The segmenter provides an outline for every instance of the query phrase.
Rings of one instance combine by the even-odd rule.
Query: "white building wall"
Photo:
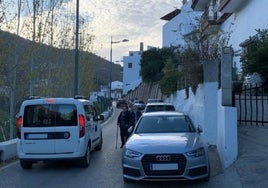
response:
[[[141,53],[143,52],[137,51],[133,52],[129,52],[129,56],[124,56],[123,59],[123,94],[127,94],[128,91],[137,87],[137,81],[142,79],[141,78],[139,73],[140,71],[140,65]],[[129,63],[132,63],[132,67],[130,68],[128,67]]]
[[[222,30],[226,33],[230,33],[230,39],[229,44],[233,47],[235,52],[238,52],[242,48],[238,45],[250,37],[248,36],[252,36],[256,34],[256,29],[267,29],[268,27],[268,13],[267,9],[268,5],[268,1],[266,0],[246,0],[239,8],[238,10],[237,10],[222,24],[221,29]],[[240,58],[239,56],[235,57],[234,58],[234,62],[235,61],[237,65],[239,70],[241,71],[241,67]]]
[[[184,41],[184,36],[193,31],[197,29],[198,23],[198,19],[196,18],[200,18],[201,14],[201,12],[197,12],[192,10],[191,7],[191,2],[189,1],[181,7],[181,12],[175,17],[163,25],[162,32],[162,46],[165,47],[175,47],[180,45],[185,47],[186,43]]]
[[[237,126],[237,108],[235,107],[220,106],[222,95],[222,91],[218,89],[218,96],[217,115],[218,119],[217,124],[217,148],[221,158],[222,166],[226,168],[230,166],[237,158],[238,154],[238,147]]]
[[[197,91],[195,95],[192,92],[190,88],[189,97],[188,99],[186,96],[185,90],[179,90],[175,93],[171,95],[170,96],[170,97],[165,100],[165,102],[169,102],[173,104],[175,107],[177,111],[187,113],[191,118],[196,126],[199,125],[200,125],[204,128],[205,127],[204,122],[204,91],[202,83],[200,86],[199,84]]]
[[[218,83],[216,82],[209,82],[204,84],[204,94],[205,92],[204,99],[204,122],[205,126],[203,130],[207,138],[209,143],[213,145],[217,145],[217,140],[218,136],[217,131],[218,127],[217,120],[218,120],[217,109],[219,105],[218,102],[217,94],[218,88]]]
[[[220,156],[223,167],[227,168],[229,166],[237,159],[238,152],[237,137],[237,109],[234,107],[225,107],[221,105],[221,100],[222,96],[221,91],[217,89],[218,83],[214,82],[200,84],[195,94],[193,94],[190,89],[189,98],[186,98],[185,90],[180,90],[173,94],[164,101],[169,102],[173,104],[177,111],[187,113],[191,118],[196,126],[201,125],[203,129],[203,134],[206,139],[209,145],[216,145]]]

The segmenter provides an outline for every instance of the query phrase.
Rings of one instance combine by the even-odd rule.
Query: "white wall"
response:
[[[221,159],[222,165],[226,168],[232,164],[237,158],[238,149],[237,140],[237,112],[235,107],[225,107],[221,105],[221,90],[218,90],[218,83],[214,82],[210,82],[208,83],[200,84],[195,95],[190,90],[188,100],[186,97],[185,90],[177,91],[164,101],[173,103],[177,111],[184,112],[188,114],[192,119],[195,125],[201,125],[203,128],[203,135],[207,140],[208,144],[216,145]]]
[[[197,21],[200,16],[201,16],[201,12],[197,12],[192,10],[191,7],[191,1],[189,1],[181,7],[181,12],[175,17],[169,21],[163,26],[162,30],[162,45],[163,47],[178,46],[178,45],[185,46],[184,38],[184,34],[185,35],[195,30],[198,24]]]
[[[123,59],[123,94],[127,94],[128,91],[134,87],[136,87],[134,83],[136,83],[137,80],[140,80],[140,74],[139,76],[140,68],[141,51],[136,51],[134,52],[128,52],[131,54],[128,56],[124,56]],[[132,63],[132,68],[129,68],[127,64]]]
[[[237,108],[233,107],[225,107],[218,104],[217,112],[218,116],[217,127],[217,148],[221,158],[222,165],[226,168],[230,166],[237,158],[238,154],[238,148],[237,127]],[[221,102],[221,92],[219,89],[218,96],[218,101]]]
[[[268,13],[267,9],[268,5],[268,1],[266,0],[246,0],[244,4],[235,12],[222,24],[221,29],[222,30],[226,33],[230,33],[230,39],[229,44],[230,46],[231,44],[235,51],[241,50],[241,47],[238,45],[247,39],[251,36],[255,35],[257,33],[255,29],[263,29],[268,28]],[[240,57],[235,57],[234,62],[235,60],[237,64],[239,69],[241,68]]]

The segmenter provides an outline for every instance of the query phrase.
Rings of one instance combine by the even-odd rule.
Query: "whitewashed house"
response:
[[[184,47],[189,44],[185,43],[185,38],[195,31],[199,30],[199,21],[202,13],[200,12],[193,11],[191,7],[191,3],[190,2],[186,3],[186,0],[181,8],[182,9],[176,9],[161,18],[159,18],[168,22],[163,25],[162,32],[162,46],[165,47]]]
[[[111,90],[111,97],[114,99],[118,99],[122,97],[122,95],[123,83],[119,81],[114,81],[113,83],[112,81]]]
[[[228,39],[228,44],[226,45],[232,46],[235,54],[234,59],[233,66],[237,67],[240,72],[241,70],[240,54],[242,50],[241,44],[246,41],[249,37],[257,34],[256,29],[268,29],[268,10],[267,12],[268,0],[192,0],[192,7],[194,11],[202,11],[204,20],[203,18],[202,29],[206,30],[216,26],[219,32],[225,34]]]
[[[140,64],[141,56],[143,52],[143,43],[140,43],[140,50],[138,51],[131,51],[129,52],[129,56],[124,56],[123,59],[123,94],[127,94],[128,91],[133,90],[141,83],[140,70]]]

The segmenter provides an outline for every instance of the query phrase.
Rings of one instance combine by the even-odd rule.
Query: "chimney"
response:
[[[140,42],[140,52],[143,52],[143,42]]]

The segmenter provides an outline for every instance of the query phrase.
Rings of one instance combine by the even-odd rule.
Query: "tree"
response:
[[[179,73],[177,69],[174,69],[171,57],[170,59],[169,58],[165,63],[164,73],[165,73],[163,77],[160,82],[160,86],[161,92],[165,95],[169,95],[174,92],[178,89],[177,86],[177,82],[179,77]]]
[[[267,82],[268,78],[267,71],[268,73],[268,29],[259,30],[261,29],[259,29],[255,31],[257,31],[257,35],[253,37],[250,37],[248,41],[248,45],[244,47],[246,51],[245,56],[241,56],[242,64],[242,69],[243,75],[250,74],[257,72],[264,78],[265,82]]]
[[[149,82],[153,82],[160,81],[161,79],[164,75],[163,69],[165,65],[165,61],[173,56],[173,50],[170,48],[164,48],[160,49],[156,48],[153,48],[143,52],[141,59],[141,67],[140,74],[142,78],[143,81],[149,83]]]

